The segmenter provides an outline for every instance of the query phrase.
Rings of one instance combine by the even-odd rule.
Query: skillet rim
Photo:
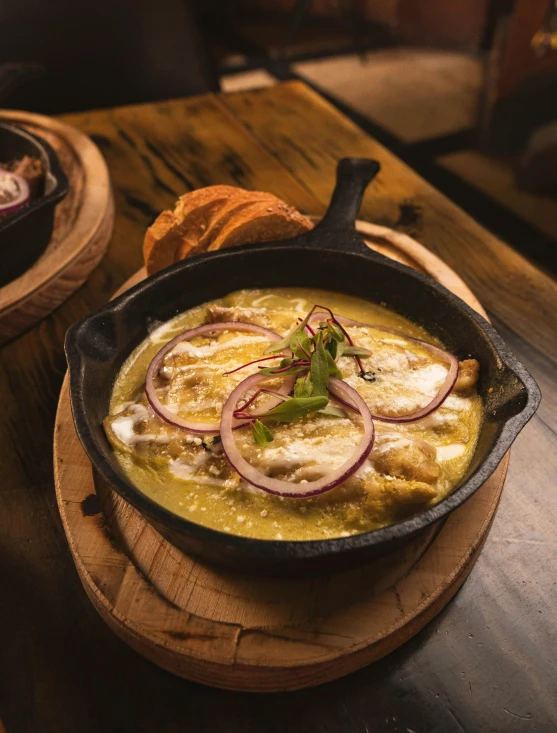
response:
[[[310,232],[290,240],[241,246],[198,255],[179,262],[144,280],[71,326],[66,334],[65,347],[69,370],[70,401],[77,434],[94,468],[121,496],[149,518],[179,534],[189,536],[200,542],[233,546],[244,554],[257,554],[260,559],[277,560],[309,559],[337,555],[383,545],[411,536],[444,518],[470,498],[493,473],[520,432],[537,410],[541,397],[537,383],[495,330],[491,324],[447,288],[426,275],[369,249],[357,233],[343,228],[333,228],[337,235],[344,235],[344,242],[334,245],[315,242],[317,232],[324,234],[332,228],[319,226]],[[85,364],[89,358],[81,352],[77,344],[78,335],[93,320],[107,314],[114,315],[123,310],[155,286],[207,262],[238,257],[250,252],[286,250],[291,253],[297,246],[306,249],[316,247],[320,253],[343,253],[376,261],[393,269],[411,276],[449,300],[473,320],[486,335],[504,367],[522,383],[527,397],[522,409],[501,421],[501,429],[493,447],[468,479],[450,494],[432,507],[389,526],[345,537],[317,540],[271,540],[243,537],[200,525],[176,514],[157,503],[117,473],[98,446],[85,409],[82,389]]]

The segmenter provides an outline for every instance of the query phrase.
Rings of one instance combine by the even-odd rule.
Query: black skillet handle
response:
[[[326,231],[341,231],[355,233],[355,222],[360,208],[364,193],[368,185],[375,177],[380,169],[380,165],[376,160],[361,158],[345,158],[340,160],[337,166],[337,180],[330,204],[323,218],[313,230],[322,234]]]

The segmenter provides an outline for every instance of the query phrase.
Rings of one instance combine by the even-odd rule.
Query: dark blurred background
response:
[[[223,0],[2,0],[0,7],[0,100],[3,106],[53,114],[213,92],[233,93],[300,77],[488,227],[545,266],[554,270],[557,235],[557,0]]]

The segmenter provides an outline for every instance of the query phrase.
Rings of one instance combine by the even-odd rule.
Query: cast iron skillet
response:
[[[487,321],[441,285],[426,276],[370,250],[353,227],[366,186],[379,170],[378,162],[362,159],[345,159],[339,162],[336,187],[328,211],[319,225],[310,232],[290,240],[232,248],[187,259],[151,277],[71,327],[66,336],[66,351],[69,368],[72,411],[78,435],[95,468],[121,495],[143,513],[171,543],[207,561],[244,571],[272,574],[322,572],[356,565],[396,550],[461,505],[491,475],[518,434],[537,409],[540,399],[539,387]],[[151,324],[169,319],[187,309],[239,289],[277,286],[323,287],[383,303],[428,329],[461,359],[473,354],[481,363],[480,391],[488,412],[473,461],[464,479],[452,494],[432,508],[389,527],[346,538],[304,542],[258,540],[234,536],[197,525],[162,508],[135,488],[122,472],[102,429],[115,376],[132,350],[147,336]]]
[[[0,287],[23,274],[38,258],[44,251],[52,235],[55,207],[66,196],[68,189],[67,178],[62,170],[55,152],[45,140],[19,127],[9,124],[0,124],[0,161],[7,162],[28,155],[42,160],[44,173],[44,189],[40,196],[0,222],[0,255],[2,263],[0,270]]]

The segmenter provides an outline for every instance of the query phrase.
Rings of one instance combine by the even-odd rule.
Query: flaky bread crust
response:
[[[272,194],[264,192],[252,191],[230,186],[218,185],[186,193],[178,200],[173,211],[163,211],[147,231],[143,245],[143,253],[148,275],[152,274],[190,255],[236,245],[281,239],[293,237],[312,228],[312,222]]]

